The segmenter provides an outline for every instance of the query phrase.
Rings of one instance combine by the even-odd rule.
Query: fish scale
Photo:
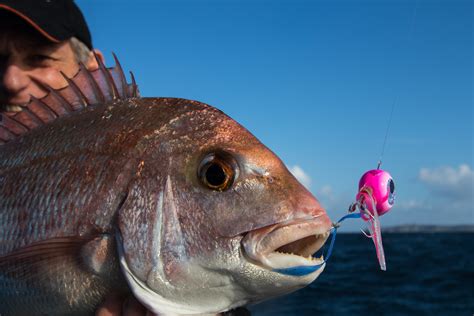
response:
[[[128,164],[120,160],[128,159],[125,154],[121,158],[116,154],[104,154],[101,149],[108,147],[98,143],[97,137],[93,134],[77,143],[78,147],[62,145],[74,138],[67,133],[73,133],[80,129],[80,124],[90,125],[88,121],[80,119],[76,122],[53,122],[61,132],[61,135],[54,134],[47,137],[51,133],[49,129],[30,134],[21,139],[23,144],[27,141],[29,150],[19,150],[19,144],[5,145],[0,152],[0,177],[7,185],[0,187],[1,206],[0,219],[0,255],[6,254],[39,241],[69,236],[80,236],[86,238],[101,232],[111,232],[113,219],[118,202],[103,197],[111,195],[118,199],[122,196],[126,181],[121,180],[121,186],[115,186],[117,175],[123,175],[122,170]],[[54,263],[55,270],[43,271],[46,275],[57,275],[62,277],[49,279],[47,288],[59,289],[58,297],[65,297],[65,302],[59,302],[50,292],[38,288],[38,284],[45,285],[42,281],[22,283],[16,277],[14,282],[8,276],[19,271],[8,265],[0,264],[2,271],[8,271],[6,278],[2,278],[1,288],[14,292],[20,290],[27,297],[38,297],[37,304],[30,305],[41,311],[41,306],[70,306],[63,310],[57,309],[53,312],[60,316],[80,307],[78,314],[91,310],[118,282],[96,276],[81,268],[79,258],[69,259],[59,263]],[[27,314],[33,312],[24,306],[23,297],[16,294],[15,298],[22,298],[18,302],[8,297],[0,297],[0,305],[8,311],[15,311],[15,315]],[[45,314],[51,314],[51,310],[45,309]],[[14,215],[23,214],[21,220]],[[105,136],[98,139],[106,142]],[[86,145],[93,142],[94,146]],[[28,309],[22,311],[23,306]]]
[[[5,144],[0,152],[0,178],[9,186],[1,186],[0,191],[2,211],[0,215],[0,239],[2,243],[0,255],[8,254],[39,241],[71,236],[79,236],[85,239],[94,237],[98,232],[113,234],[114,216],[128,180],[122,178],[121,187],[113,187],[120,176],[129,179],[135,170],[125,170],[128,174],[123,174],[123,167],[133,161],[138,160],[130,153],[135,151],[134,147],[122,146],[117,150],[116,137],[124,141],[121,132],[133,133],[134,137],[140,138],[152,131],[143,124],[135,124],[139,121],[143,122],[145,107],[118,104],[112,109],[100,105],[92,111],[76,117],[66,117],[21,138],[22,147],[17,143]],[[45,314],[52,315],[52,311],[48,310],[49,306],[68,306],[65,310],[55,309],[54,313],[58,315],[68,314],[77,309],[79,314],[91,311],[117,284],[108,279],[104,279],[89,273],[81,267],[81,258],[68,258],[60,264],[54,263],[55,270],[43,271],[47,275],[57,275],[62,277],[50,279],[46,288],[58,289],[57,296],[66,298],[62,303],[49,292],[37,287],[40,282],[44,286],[44,281],[18,283],[18,274],[13,282],[8,276],[16,274],[19,270],[8,265],[0,264],[2,270],[7,272],[7,278],[2,280],[0,287],[13,292],[20,290],[27,297],[40,297],[34,306],[36,311],[45,306]],[[0,297],[0,305],[18,315],[31,313],[30,307],[24,307],[23,297],[16,295],[15,298],[21,298],[16,302],[8,297]],[[110,113],[106,127],[102,126],[103,136],[99,137],[95,132],[84,134],[80,140],[69,142],[78,138],[76,134],[93,126],[97,116],[102,119],[104,111]],[[189,113],[182,114],[182,108],[176,107],[178,114],[173,113],[172,108],[168,104],[165,117],[186,117]],[[24,218],[15,217],[23,209],[30,210],[22,213]],[[161,124],[155,122],[157,127],[167,126],[168,122]],[[148,132],[136,132],[142,127]],[[60,134],[52,132],[60,129]],[[22,150],[23,146],[27,146],[28,150]],[[107,195],[117,198],[108,199]],[[87,116],[95,117],[91,121]],[[175,100],[178,104],[183,101]]]
[[[82,165],[71,156],[67,156],[57,160],[42,161],[31,166],[26,165],[11,170],[3,170],[2,176],[9,185],[0,188],[0,193],[2,197],[2,204],[4,212],[0,213],[0,231],[4,234],[17,224],[22,223],[25,227],[17,231],[17,234],[10,237],[2,235],[2,241],[6,243],[18,241],[20,236],[26,237],[21,244],[13,244],[9,247],[2,248],[3,254],[31,242],[59,236],[58,232],[67,235],[77,233],[76,223],[83,216],[75,210],[86,210],[92,201],[94,191],[104,191],[104,187],[108,179],[102,170],[107,169],[111,158],[94,155],[88,159],[94,159],[97,173],[95,179],[96,183],[75,180],[82,175],[76,172],[76,168],[87,168],[87,161]],[[35,212],[23,212],[25,218],[21,221],[10,221],[3,217],[8,214],[18,214],[20,210],[35,210]],[[31,177],[37,173],[38,177]],[[3,191],[10,190],[9,194]],[[68,168],[72,164],[74,168]],[[12,191],[17,193],[12,195]]]

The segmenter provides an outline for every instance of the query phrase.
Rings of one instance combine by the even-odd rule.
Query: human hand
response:
[[[154,314],[146,310],[146,308],[142,305],[132,296],[129,297],[124,300],[123,297],[116,295],[109,295],[106,299],[99,307],[96,311],[95,315],[98,316],[153,316]]]
[[[132,296],[124,300],[123,297],[116,295],[110,295],[99,307],[96,312],[95,316],[157,316],[151,312],[147,311],[145,307],[142,305]],[[251,316],[250,312],[244,307],[240,307],[233,310],[219,314],[219,315],[224,316]]]

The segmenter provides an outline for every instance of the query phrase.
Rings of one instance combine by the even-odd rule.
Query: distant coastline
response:
[[[389,233],[452,233],[474,233],[474,224],[462,225],[430,225],[410,224],[401,225],[391,226],[386,227],[382,225],[382,234]],[[337,233],[348,234],[356,234],[361,232],[359,231],[342,231]],[[364,230],[367,234],[369,233],[367,229]]]
[[[385,233],[474,233],[474,225],[424,225],[410,224],[408,225],[400,225],[388,227],[382,227],[382,232]]]

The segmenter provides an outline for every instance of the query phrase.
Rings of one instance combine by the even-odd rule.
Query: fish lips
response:
[[[315,272],[324,268],[325,263],[323,257],[317,258],[311,256],[315,253],[323,246],[330,234],[332,224],[329,218],[326,214],[322,214],[309,219],[305,218],[291,220],[268,226],[252,231],[246,234],[242,241],[243,252],[249,261],[267,270],[286,275],[295,276],[305,276]]]

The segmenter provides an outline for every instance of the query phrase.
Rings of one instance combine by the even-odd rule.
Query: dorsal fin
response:
[[[99,67],[95,71],[90,71],[82,64],[80,64],[79,70],[73,78],[68,78],[65,74],[61,73],[68,85],[60,89],[54,89],[46,84],[36,80],[35,83],[48,92],[48,94],[42,98],[38,99],[32,96],[30,102],[19,111],[9,111],[0,113],[0,145],[4,144],[26,133],[30,130],[42,125],[46,124],[62,116],[68,115],[89,106],[106,103],[115,100],[123,100],[139,96],[138,88],[132,73],[131,74],[132,83],[128,84],[120,64],[114,53],[115,66],[107,69],[98,56],[94,54]]]

